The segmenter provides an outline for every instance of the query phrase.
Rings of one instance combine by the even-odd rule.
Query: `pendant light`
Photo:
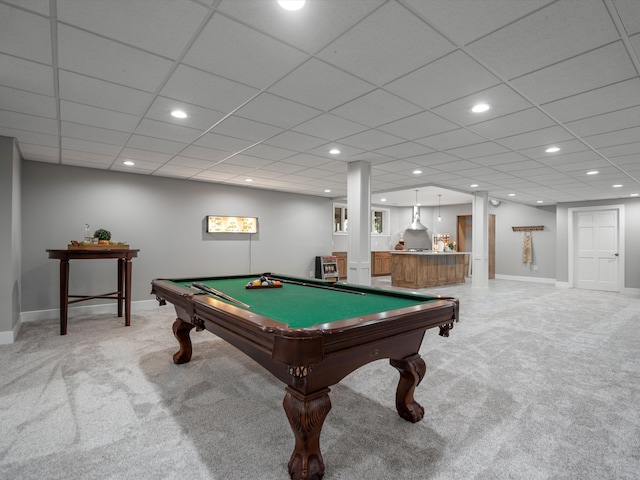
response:
[[[438,200],[438,220],[440,223],[441,219],[440,209],[441,205],[441,195],[438,195],[439,199]]]

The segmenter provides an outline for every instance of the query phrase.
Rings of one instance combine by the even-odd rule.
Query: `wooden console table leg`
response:
[[[123,312],[123,301],[126,301],[126,295],[124,291],[126,284],[125,276],[124,262],[124,258],[117,258],[117,276],[118,274],[117,287],[118,292],[117,295],[117,316],[122,318]]]
[[[132,274],[132,263],[131,259],[127,258],[122,261],[121,264],[124,268],[124,292],[125,314],[125,325],[130,326],[131,322],[130,318],[131,312],[131,288]]]
[[[175,364],[179,364],[188,363],[192,356],[192,344],[190,338],[190,332],[195,326],[178,318],[177,318],[172,326],[174,335],[179,342],[180,350],[173,355],[173,360]]]
[[[67,335],[68,311],[69,273],[69,260],[60,260],[60,267],[59,275],[60,289],[59,297],[60,301],[60,335]]]
[[[400,372],[400,378],[397,389],[396,396],[396,407],[399,415],[406,420],[415,423],[423,419],[424,413],[424,408],[416,402],[413,395],[415,389],[424,377],[426,370],[426,365],[421,356],[417,354],[400,360],[391,359],[389,363]]]
[[[296,480],[321,480],[324,474],[325,469],[320,447],[319,439],[323,423],[332,406],[328,394],[330,390],[326,388],[310,395],[305,395],[290,387],[287,386],[283,406],[295,437],[295,447],[288,464],[288,468],[291,479]]]

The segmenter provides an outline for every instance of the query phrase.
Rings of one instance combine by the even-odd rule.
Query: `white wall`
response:
[[[58,308],[59,261],[48,258],[46,249],[65,248],[69,241],[83,238],[85,223],[89,223],[92,231],[103,227],[112,233],[112,240],[126,241],[134,248],[140,249],[138,258],[133,261],[133,300],[153,300],[149,294],[151,280],[160,277],[169,278],[203,275],[250,274],[268,271],[307,277],[314,266],[315,255],[327,255],[331,250],[331,199],[176,179],[23,161],[23,245],[22,258],[23,312]],[[117,262],[109,260],[71,260],[70,293],[105,293],[115,290]],[[259,217],[259,233],[254,235],[232,234],[206,234],[205,217],[212,214]]]

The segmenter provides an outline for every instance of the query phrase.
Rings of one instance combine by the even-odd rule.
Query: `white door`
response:
[[[611,291],[621,291],[619,271],[620,267],[619,245],[618,209],[607,210],[583,211],[575,212],[576,237],[575,286],[578,288]]]

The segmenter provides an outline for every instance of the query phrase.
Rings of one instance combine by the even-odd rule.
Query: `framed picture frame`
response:
[[[254,234],[258,233],[258,217],[252,217],[230,216],[214,215],[208,215],[206,221],[206,229],[207,233],[231,233]]]

